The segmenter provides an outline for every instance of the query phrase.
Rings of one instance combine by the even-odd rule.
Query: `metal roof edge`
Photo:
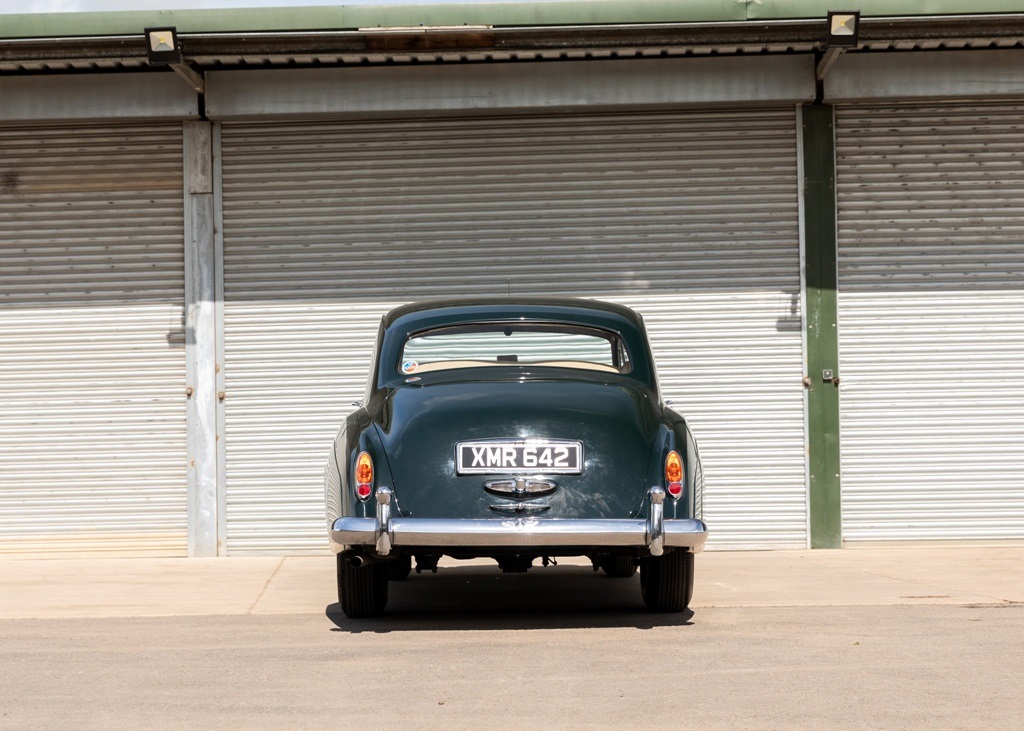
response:
[[[525,307],[532,316],[544,310],[553,315],[567,315],[571,313],[597,313],[614,316],[640,327],[643,320],[636,311],[627,306],[598,299],[550,295],[544,296],[512,295],[505,297],[493,295],[476,297],[455,297],[420,300],[397,306],[383,316],[384,327],[389,327],[401,319],[408,319],[412,322],[439,314],[461,315],[467,310],[481,311],[480,317],[509,316],[501,313],[521,313]]]
[[[531,2],[457,2],[429,4],[367,5],[197,10],[122,11],[0,15],[0,38],[51,38],[140,34],[145,27],[174,26],[182,33],[308,32],[383,27],[446,26],[478,25],[498,27],[585,26],[613,24],[759,22],[770,20],[824,18],[838,0],[644,0],[535,0]],[[955,15],[983,15],[1024,12],[1023,0],[857,0],[845,4],[860,9],[863,17],[909,17]]]

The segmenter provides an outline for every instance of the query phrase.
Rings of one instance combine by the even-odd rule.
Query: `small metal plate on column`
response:
[[[828,382],[833,380],[833,369],[825,369],[822,373],[822,378],[823,382]]]

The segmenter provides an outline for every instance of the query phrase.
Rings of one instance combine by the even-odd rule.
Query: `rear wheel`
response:
[[[634,557],[628,554],[615,554],[604,557],[600,562],[600,566],[607,576],[611,578],[630,578],[635,574],[637,569]]]
[[[348,557],[341,554],[337,556],[337,573],[339,602],[345,615],[351,618],[366,618],[378,615],[385,609],[388,597],[388,581],[389,565],[382,562],[371,563],[357,568],[352,565]]]
[[[643,600],[648,609],[655,612],[681,612],[687,608],[692,596],[694,572],[694,554],[687,551],[677,550],[660,557],[653,557],[642,562],[640,571],[641,577],[641,591]]]

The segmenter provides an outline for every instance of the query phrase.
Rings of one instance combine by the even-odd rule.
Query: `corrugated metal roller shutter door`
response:
[[[838,110],[837,145],[839,216],[839,326],[842,377],[841,416],[844,539],[848,541],[892,539],[1024,538],[1024,290],[1024,104],[949,105],[851,107]]]
[[[633,305],[643,313],[651,331],[665,394],[690,416],[707,466],[706,518],[714,525],[713,546],[804,546],[805,529],[795,110],[377,121],[360,123],[223,126],[228,544],[229,552],[321,550],[325,547],[321,479],[327,448],[351,401],[362,397],[372,342],[381,314],[393,305],[416,299],[459,294],[550,293],[598,297]]]
[[[183,300],[182,133],[180,125],[133,127],[0,129],[0,552],[140,552],[182,556],[186,549],[185,437]]]

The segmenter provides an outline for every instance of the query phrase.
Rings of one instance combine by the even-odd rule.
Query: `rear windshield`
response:
[[[629,355],[618,334],[600,329],[570,325],[514,323],[497,322],[440,328],[413,334],[405,342],[399,367],[400,373],[409,374],[460,368],[479,368],[524,365],[601,371],[615,373],[628,373],[631,369]]]

